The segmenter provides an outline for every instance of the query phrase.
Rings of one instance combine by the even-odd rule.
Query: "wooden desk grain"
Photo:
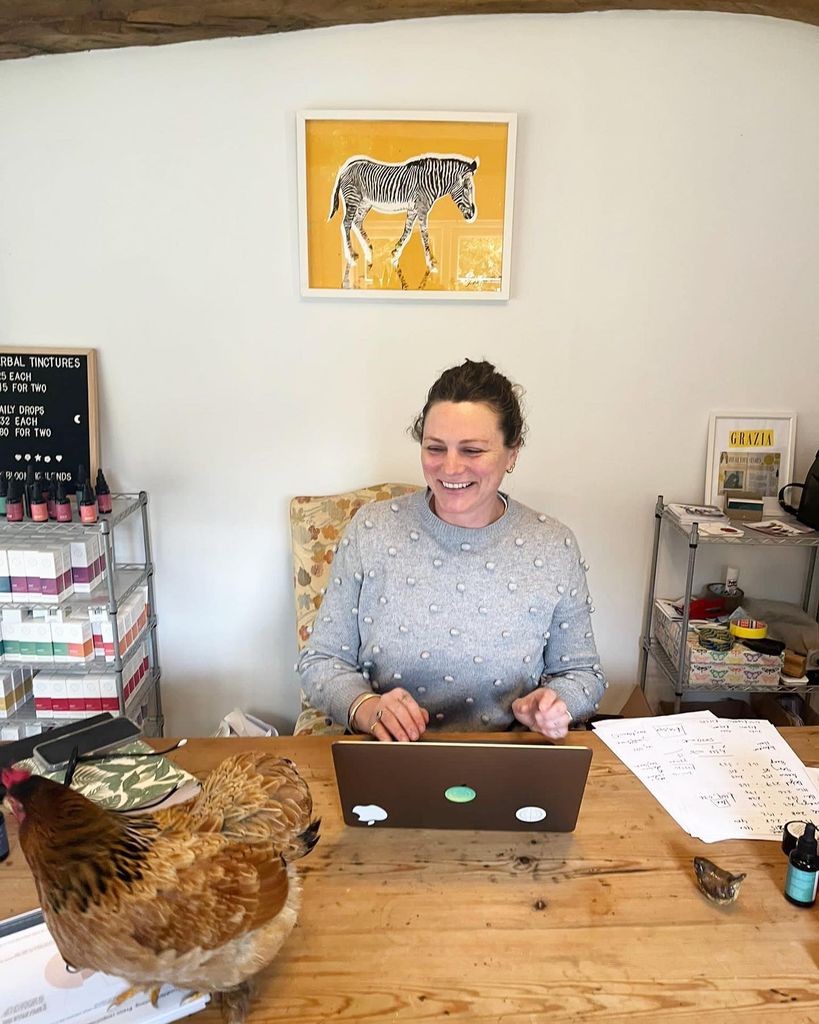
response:
[[[297,762],[313,790],[317,813],[322,817],[321,842],[302,864],[304,892],[300,922],[273,966],[263,975],[251,1018],[252,1024],[340,1022],[458,1022],[504,1024],[564,1021],[625,1022],[643,1021],[819,1023],[819,909],[796,909],[782,897],[787,862],[776,842],[731,841],[707,845],[684,834],[644,788],[593,734],[575,733],[568,742],[590,744],[595,754],[576,832],[568,835],[346,829],[339,815],[328,738],[309,737],[268,740],[195,740],[175,756],[179,763],[200,776],[228,753],[270,744]],[[737,904],[723,909],[707,902],[694,885],[693,856],[705,854],[729,869],[748,872]],[[0,913],[4,916],[36,906],[35,892],[11,825],[11,857],[0,869]],[[781,730],[795,751],[807,764],[819,764],[819,728]],[[202,1024],[215,1024],[220,1015],[210,1007],[200,1018]]]

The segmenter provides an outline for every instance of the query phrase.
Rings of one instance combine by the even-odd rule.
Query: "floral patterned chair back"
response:
[[[339,540],[351,518],[360,507],[371,502],[395,498],[417,490],[415,485],[385,483],[333,495],[316,497],[295,496],[290,503],[290,516],[298,642],[299,651],[307,644],[329,575],[331,563]],[[294,735],[342,734],[346,726],[337,724],[309,704],[303,692],[301,696],[301,711],[294,729]]]

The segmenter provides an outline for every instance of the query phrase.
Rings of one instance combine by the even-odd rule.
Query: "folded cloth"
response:
[[[782,641],[789,649],[807,657],[807,669],[819,669],[819,624],[798,605],[788,602],[760,599],[751,599],[746,597],[743,601],[743,606],[751,617],[765,621],[768,626],[768,638]]]

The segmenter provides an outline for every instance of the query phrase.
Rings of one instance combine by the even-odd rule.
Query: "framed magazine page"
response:
[[[434,300],[438,299],[507,300],[509,291],[516,121],[515,114],[450,112],[317,110],[298,113],[297,124],[301,295],[307,297]]]
[[[710,415],[709,424],[704,502],[724,507],[724,494],[727,489],[738,489],[760,493],[764,500],[764,514],[768,516],[780,512],[777,496],[779,489],[792,480],[796,430],[796,414],[791,412],[754,413],[717,412]]]

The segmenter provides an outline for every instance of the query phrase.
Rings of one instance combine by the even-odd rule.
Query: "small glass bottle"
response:
[[[82,523],[89,524],[96,523],[98,518],[98,509],[96,497],[94,490],[90,482],[86,479],[79,502],[79,514]]]
[[[47,501],[43,498],[41,484],[39,480],[35,480],[29,490],[29,506],[31,519],[36,522],[47,522],[49,518]]]
[[[807,823],[803,833],[799,838],[795,848],[790,854],[784,892],[785,898],[795,905],[801,907],[810,907],[815,903],[819,878],[819,856],[814,823]]]
[[[24,508],[24,513],[26,518],[31,518],[30,498],[31,490],[35,482],[35,473],[33,464],[29,462],[26,468],[25,482],[22,491],[22,497]]]
[[[57,522],[64,523],[72,521],[72,509],[69,499],[66,495],[64,481],[59,481],[57,485],[55,501],[55,517]]]
[[[9,522],[21,522],[24,518],[24,507],[22,491],[22,487],[15,479],[9,480],[6,508],[6,517]]]
[[[0,811],[0,862],[4,861],[9,855],[9,844],[4,815]]]
[[[97,498],[98,508],[100,514],[107,514],[112,512],[113,505],[110,490],[102,470],[100,468],[97,473],[95,490]]]

